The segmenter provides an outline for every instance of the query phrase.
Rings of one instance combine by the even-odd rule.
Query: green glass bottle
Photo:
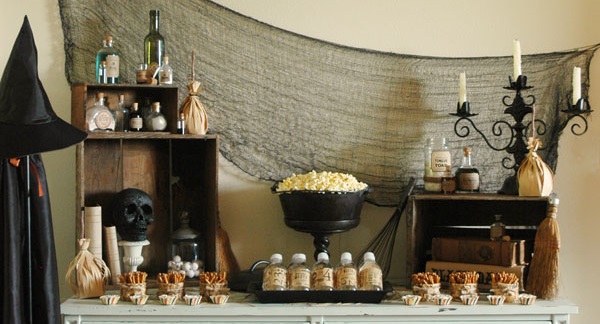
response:
[[[150,16],[149,33],[144,40],[144,63],[147,64],[148,71],[150,71],[153,75],[162,65],[162,59],[165,54],[164,44],[165,46],[164,40],[162,36],[159,31],[159,10],[150,10],[149,15]],[[158,76],[154,76],[155,78]]]

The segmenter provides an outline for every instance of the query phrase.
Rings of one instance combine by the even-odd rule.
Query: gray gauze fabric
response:
[[[411,176],[421,179],[423,173],[425,140],[430,137],[447,137],[451,147],[454,168],[460,165],[462,146],[473,145],[473,161],[482,174],[482,190],[497,191],[507,176],[514,174],[514,170],[503,168],[503,158],[513,159],[509,153],[491,150],[473,128],[469,136],[460,139],[454,132],[456,117],[448,115],[457,109],[459,72],[466,72],[468,100],[477,116],[472,119],[495,147],[503,147],[509,142],[507,128],[501,136],[494,136],[492,124],[499,119],[514,124],[512,117],[504,113],[504,101],[511,102],[515,92],[504,89],[512,72],[513,57],[445,58],[395,54],[342,46],[285,31],[244,16],[206,0],[151,0],[147,1],[59,0],[63,26],[67,78],[70,83],[94,80],[95,55],[105,35],[113,35],[115,46],[120,50],[122,83],[135,83],[135,66],[143,60],[143,40],[148,31],[149,9],[160,9],[160,31],[165,39],[167,55],[174,70],[174,84],[180,86],[180,99],[187,95],[186,85],[191,71],[191,51],[196,51],[196,75],[203,85],[201,100],[207,106],[210,132],[219,134],[221,154],[245,172],[259,179],[276,180],[315,169],[350,173],[373,188],[367,200],[378,205],[396,205],[403,187]],[[586,96],[589,85],[588,66],[597,46],[584,49],[523,56],[523,73],[533,88],[523,92],[524,96],[534,95],[536,101],[537,117],[547,123],[546,135],[540,136],[545,148],[540,154],[552,168],[556,168],[560,126],[568,115],[559,111],[567,107],[567,97],[571,90],[572,68],[577,65],[582,68],[582,92]],[[507,47],[512,48],[512,40],[507,40]]]

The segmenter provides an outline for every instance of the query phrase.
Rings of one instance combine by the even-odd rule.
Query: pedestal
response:
[[[118,242],[118,245],[123,247],[124,255],[123,259],[124,267],[126,272],[133,272],[137,271],[138,266],[143,263],[144,259],[141,254],[143,246],[149,245],[151,243],[147,240],[141,241],[132,242],[134,241],[124,241],[122,240]]]

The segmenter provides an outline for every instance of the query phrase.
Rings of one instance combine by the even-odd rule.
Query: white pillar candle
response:
[[[460,105],[467,101],[466,90],[466,74],[465,72],[461,72],[459,75],[459,101]]]
[[[522,74],[521,67],[521,52],[520,41],[515,39],[514,41],[513,39],[513,72],[514,80],[516,81],[518,77]]]
[[[581,68],[579,67],[574,67],[573,71],[572,84],[573,93],[572,96],[572,105],[575,105],[577,102],[581,97]]]

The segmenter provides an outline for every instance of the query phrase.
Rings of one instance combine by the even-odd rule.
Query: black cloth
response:
[[[27,273],[28,269],[27,229],[26,158],[21,158],[17,167],[8,159],[0,160],[1,171],[0,176],[0,205],[2,224],[2,237],[0,241],[0,248],[2,255],[0,266],[0,271],[2,282],[0,286],[2,306],[0,313],[2,323],[12,324],[29,323],[29,294]],[[30,155],[30,174],[31,210],[30,210],[32,245],[31,255],[32,259],[32,295],[33,323],[60,323],[60,304],[58,284],[58,277],[51,211],[45,171],[40,154]]]

